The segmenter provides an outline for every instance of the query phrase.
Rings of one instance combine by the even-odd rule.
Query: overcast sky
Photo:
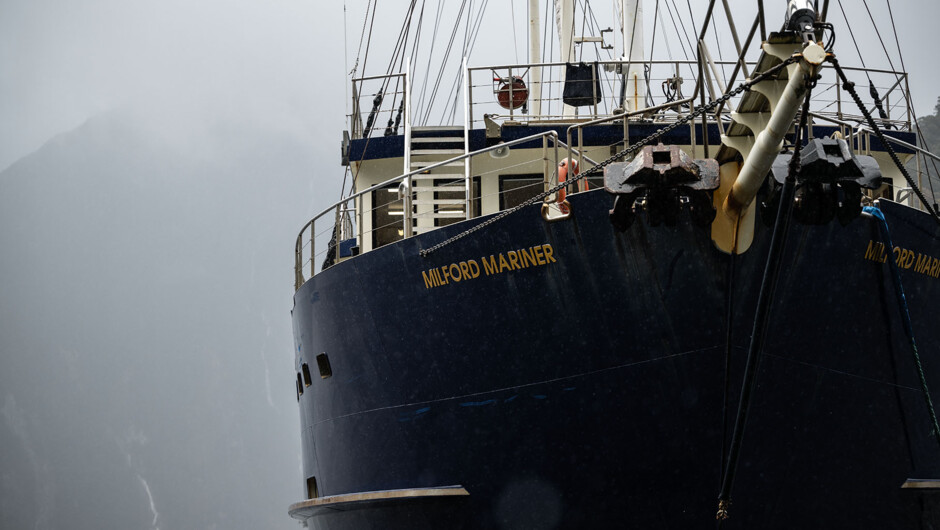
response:
[[[213,105],[225,112],[251,115],[253,119],[277,121],[284,127],[313,130],[325,127],[338,139],[343,120],[337,100],[346,94],[345,72],[352,68],[362,26],[366,1],[275,0],[263,2],[108,0],[0,0],[0,170],[37,148],[54,135],[70,130],[101,111],[127,106],[153,109],[158,115],[168,109]],[[940,74],[935,67],[932,42],[940,16],[939,2],[893,0],[892,4],[919,113],[931,112],[940,88]],[[474,59],[475,63],[513,61],[526,53],[525,32],[526,1],[516,0],[511,4],[500,2],[502,9],[490,6]],[[861,0],[842,0],[870,66],[888,66]],[[379,12],[372,42],[390,42],[398,32],[405,0],[378,0]],[[838,28],[838,53],[846,65],[858,65],[858,58],[835,1],[829,15]],[[867,0],[895,62],[899,64],[885,0]],[[751,0],[730,0],[741,26],[746,26],[757,5]],[[387,44],[373,50],[371,74],[385,67]],[[593,7],[603,26],[614,11],[608,2],[593,2]],[[769,19],[778,20],[772,5],[785,3],[765,1]],[[426,17],[430,20],[438,1],[427,0]],[[651,19],[656,2],[645,1],[646,18]],[[334,163],[336,148],[332,144],[325,151]],[[439,46],[450,29],[444,27],[437,38]],[[707,4],[702,0],[692,2],[696,11]],[[672,41],[673,54],[678,55],[678,42]],[[453,9],[457,2],[445,2],[445,9]],[[513,34],[511,20],[516,20],[518,31]]]
[[[0,0],[0,171],[47,146],[34,157],[0,175],[19,182],[0,182],[0,241],[0,388],[0,441],[15,440],[15,453],[0,444],[0,455],[27,455],[24,474],[46,484],[61,483],[58,514],[71,518],[66,492],[81,492],[91,471],[113,469],[115,456],[126,474],[105,476],[107,497],[127,489],[130,519],[150,521],[151,528],[186,528],[256,524],[239,510],[258,511],[256,526],[294,528],[285,510],[302,492],[290,324],[293,238],[306,219],[335,200],[343,173],[338,157],[351,69],[355,64],[367,1],[267,0],[263,2],[208,0]],[[918,113],[932,113],[940,88],[935,56],[940,2],[892,0]],[[484,17],[471,66],[526,61],[526,0],[496,0]],[[384,73],[406,0],[373,0],[379,4],[366,75]],[[889,67],[861,0],[842,0],[869,67]],[[427,0],[423,43],[430,44],[437,7],[443,6],[434,51],[442,54],[459,1]],[[838,34],[837,53],[846,67],[860,63],[836,2],[829,12]],[[900,65],[885,0],[867,0],[896,67]],[[742,33],[757,9],[754,0],[730,0]],[[656,58],[681,58],[677,33],[665,33],[671,46],[657,45]],[[68,490],[69,473],[47,478],[62,463],[87,466]],[[784,1],[765,0],[772,29],[782,22]],[[613,25],[611,3],[593,2],[601,26]],[[202,489],[219,510],[230,508],[225,516],[207,510],[191,496]],[[722,10],[717,32],[727,60],[731,49]],[[85,528],[108,527],[89,504]],[[24,505],[45,503],[43,495],[24,489]],[[651,23],[656,1],[645,0],[646,19]],[[691,0],[694,11],[704,11],[705,0]],[[48,517],[29,526],[55,527]],[[101,461],[85,458],[103,446]]]

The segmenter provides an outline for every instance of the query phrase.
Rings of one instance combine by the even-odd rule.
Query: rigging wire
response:
[[[867,70],[867,66],[861,53],[858,44],[851,26],[848,21],[847,16],[843,7],[841,0],[837,0],[844,19],[848,28],[854,45],[862,65],[865,70],[865,74],[868,79],[870,86],[874,85]],[[917,121],[917,117],[910,100],[910,96],[908,93],[907,98],[907,102],[908,106],[914,114],[914,120],[917,125],[918,135],[922,137],[922,132]],[[935,203],[936,201],[936,196],[933,189],[933,182],[928,173],[928,184],[931,189],[931,193]],[[899,43],[897,41],[897,34],[892,11],[891,17],[897,44],[900,53]],[[887,50],[882,40],[882,45],[887,56]],[[931,161],[932,164],[936,170],[935,162]],[[889,58],[888,56],[889,64],[891,64],[890,56]],[[902,61],[902,68],[904,68],[903,59]],[[871,22],[875,24],[873,17]],[[878,32],[879,38],[880,39],[880,32]],[[867,9],[867,0],[865,3]],[[890,2],[889,4],[889,13],[890,11]],[[894,70],[893,65],[891,70]],[[869,14],[871,18],[870,9]],[[925,205],[929,207],[931,205]]]
[[[722,79],[726,87],[728,85],[728,79],[725,70],[725,65],[720,63],[723,63],[723,57],[721,45],[721,42],[719,38],[717,24],[717,17],[712,17],[712,23],[715,29],[714,34],[716,45],[717,52],[719,59],[718,69],[721,73]]]
[[[653,30],[651,42],[651,47],[649,55],[650,60],[653,60],[655,50],[657,26],[656,21],[659,14],[659,0],[657,0],[654,8],[653,25]],[[647,90],[646,97],[646,106],[650,107],[654,106],[652,95],[652,91],[650,83],[650,67],[646,66],[646,86]]]
[[[484,0],[478,11],[475,22],[473,24],[470,31],[470,39],[467,47],[465,47],[463,56],[468,57],[471,55],[483,24],[483,16],[487,7],[489,0]],[[452,124],[455,119],[459,99],[460,86],[464,73],[462,66],[458,71],[452,91],[453,96],[451,116],[450,120]]]
[[[682,49],[685,60],[687,61],[689,60],[689,56],[686,49],[685,42],[683,42],[682,36],[685,36],[687,41],[687,35],[679,35],[679,27],[673,14],[673,10],[670,6],[669,0],[665,0],[664,3],[666,7],[673,26],[677,34],[680,45]]]
[[[386,76],[390,76],[396,69],[400,72],[403,68],[406,55],[407,42],[410,34],[414,10],[417,0],[412,0],[408,9],[393,54],[386,72]],[[395,88],[393,92],[392,101],[389,112],[389,119],[385,131],[385,135],[389,136],[393,134],[397,128],[397,125],[393,128],[395,121],[396,107],[395,103],[397,102],[399,93],[402,93],[402,106],[398,107],[399,111],[403,110],[404,99],[402,78],[396,75],[395,80]],[[387,89],[391,82],[391,77],[386,77],[383,83],[383,90],[386,95],[388,94]]]
[[[436,77],[431,94],[428,100],[425,114],[422,121],[426,124],[430,117],[445,69],[447,63],[454,44],[461,19],[465,11],[467,0],[463,0],[457,14],[457,18],[454,22],[453,28],[446,48],[443,56],[441,60],[441,64]]]
[[[549,12],[549,7],[551,0],[545,0],[545,8],[544,12],[546,13],[543,35],[542,62],[551,62],[551,58],[553,53],[553,39],[549,39],[549,29],[551,25],[549,21],[550,17],[547,16]],[[552,100],[552,94],[554,85],[551,81],[551,75],[549,72],[548,93],[548,98],[546,99],[544,95],[544,82],[542,86],[543,101],[546,101],[550,104],[545,106],[547,107],[550,105]],[[548,49],[548,54],[546,54],[546,46]],[[543,113],[545,113],[545,109],[543,109]]]
[[[691,5],[690,0],[686,0],[689,13],[690,17],[690,25],[693,31],[693,35],[698,35],[699,32],[695,24],[695,18],[692,9]],[[678,14],[678,9],[677,12]]]
[[[472,8],[472,0],[471,0],[468,9],[468,14],[465,29],[464,45],[461,54],[461,58],[468,57],[482,22],[482,15],[488,0],[484,0],[476,16],[473,15]],[[452,96],[445,101],[445,106],[440,118],[439,124],[443,125],[446,118],[452,123],[455,119],[459,98],[461,81],[463,76],[462,60],[451,84],[449,92]]]
[[[418,103],[416,112],[411,113],[414,116],[423,116],[424,112],[424,105],[430,77],[432,58],[433,55],[429,50],[422,89]],[[438,9],[435,17],[434,28],[431,40],[432,44],[431,50],[433,50],[433,43],[437,41],[437,35],[443,10],[443,0],[438,0]],[[422,125],[427,124],[423,120]]]
[[[582,22],[581,35],[583,38],[586,32],[587,15],[585,4],[585,0],[580,0],[582,11]],[[578,61],[583,62],[584,47],[584,42],[580,43]]]
[[[520,62],[519,61],[518,52],[518,41],[516,27],[517,26],[516,22],[514,6],[515,2],[511,0],[510,1],[511,18],[513,33],[513,49],[516,63]]]
[[[410,59],[412,78],[413,76],[414,70],[416,63],[421,40],[420,40],[422,32],[424,11],[426,4],[426,0],[422,0],[421,9],[419,15],[418,25],[416,29],[415,37],[412,43],[412,51]]]
[[[667,37],[665,26],[662,15],[662,11],[659,8],[660,0],[656,0],[656,11],[658,18],[659,25],[662,27],[663,37],[664,44],[667,50],[667,55],[670,61],[674,58],[669,44],[669,40]],[[656,24],[658,20],[654,19],[654,27]]]
[[[937,196],[934,189],[933,181],[934,177],[930,172],[930,168],[933,167],[934,173],[938,173],[938,168],[934,159],[929,159],[929,166],[927,163],[928,158],[918,154],[924,158],[927,174],[928,183],[934,203],[932,206],[937,210]],[[895,40],[896,45],[901,65],[902,71],[906,73],[907,69],[905,63],[899,40],[890,0],[886,0]],[[919,140],[923,143],[924,148],[929,150],[929,147],[924,140],[924,136],[919,121],[920,121],[914,108],[911,96],[908,91],[905,95],[907,101],[907,105],[913,117]]]
[[[369,0],[363,21],[363,26],[361,30],[360,38],[356,55],[356,60],[350,74],[354,76],[359,64],[359,59],[362,55],[362,47],[366,31],[366,26],[369,25],[369,34],[371,39],[372,25],[371,27],[369,13],[372,6],[372,0]],[[374,24],[374,11],[373,13],[372,21]],[[368,54],[368,44],[367,46],[366,55]],[[345,12],[344,14],[344,20],[345,18]]]
[[[590,28],[599,35],[603,36],[603,34],[590,2],[586,2],[587,7],[591,17],[591,24]],[[615,88],[615,81],[608,76],[606,79],[607,86],[611,93],[613,93]],[[604,49],[602,46],[601,50],[606,53],[608,60],[612,60],[613,56],[611,52],[612,45],[610,49]],[[603,108],[605,113],[609,113],[608,104],[607,100],[603,98]],[[599,60],[601,58],[602,52],[597,47],[597,43],[594,43],[595,51]]]
[[[601,30],[600,25],[589,1],[586,3],[589,12],[591,16],[592,29],[601,35]],[[611,51],[612,46],[611,44],[611,48],[604,50],[606,53],[609,60],[613,60],[613,55]],[[597,43],[595,43],[595,50],[597,50]],[[598,56],[600,56],[602,52],[598,51]]]
[[[362,70],[366,72],[366,66],[369,54],[369,50],[371,49],[371,41],[374,25],[375,15],[377,11],[377,2],[372,8],[372,15],[371,19],[369,23],[369,30],[368,37],[366,41],[366,47],[365,54],[363,57],[363,61]],[[361,40],[360,42],[360,49],[361,47]]]
[[[347,9],[346,0],[344,0],[343,7],[343,19],[344,25],[343,29],[344,37],[344,61],[343,65],[344,69],[348,67],[348,38]],[[351,125],[352,121],[351,114],[346,112],[346,105],[350,102],[349,91],[348,93],[349,88],[346,82],[343,82],[344,92],[344,112],[349,121],[345,124],[347,129],[351,129]],[[346,166],[340,190],[340,198],[345,197],[345,188],[348,176],[350,175],[349,166]]]
[[[368,38],[366,41],[366,49],[362,64],[362,70],[365,71],[368,58],[374,24],[375,14],[377,10],[377,3],[373,4],[372,0],[368,2],[365,20],[369,20],[369,27]],[[355,78],[356,68],[359,62],[358,57],[362,50],[362,43],[365,30],[366,22],[364,21],[362,33],[360,39],[359,49],[357,52],[356,64],[350,73]],[[352,177],[351,187],[355,188],[361,168],[361,163],[364,159],[365,153],[365,148],[356,170]],[[372,10],[372,18],[369,17],[369,10],[370,6]],[[369,139],[367,139],[366,148],[368,145]],[[360,90],[362,85],[360,81]]]
[[[862,65],[865,70],[865,74],[871,84],[871,79],[869,74],[863,57],[861,53],[851,25],[848,20],[844,9],[841,0],[837,0],[840,10],[841,11],[852,40]]]
[[[686,61],[691,61],[689,54],[690,52],[694,58],[697,54],[696,50],[698,48],[692,44],[677,6],[674,0],[665,2],[674,28],[676,32],[685,57]],[[692,80],[697,77],[696,66],[690,63],[687,64]],[[686,43],[689,47],[688,54],[686,51]],[[668,7],[671,1],[672,7]],[[675,10],[675,16],[673,16],[673,10]],[[686,42],[682,42],[684,37]],[[679,31],[681,25],[682,31]]]
[[[885,54],[892,71],[896,70],[895,69],[894,65],[880,32],[878,25],[875,21],[868,4],[867,0],[863,0],[863,4],[868,14],[874,28],[879,41]],[[895,72],[896,78],[898,74]]]

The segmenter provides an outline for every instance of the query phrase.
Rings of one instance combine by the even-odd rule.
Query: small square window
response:
[[[309,368],[307,363],[303,363],[301,368],[302,368],[303,381],[305,386],[308,387],[312,384]]]
[[[316,356],[317,363],[321,378],[324,379],[328,378],[332,376],[332,371],[329,359],[326,353],[322,353]]]

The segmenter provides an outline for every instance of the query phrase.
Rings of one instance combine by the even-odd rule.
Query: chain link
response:
[[[526,207],[542,201],[547,197],[567,186],[599,172],[613,162],[631,155],[643,147],[658,139],[679,127],[685,125],[704,114],[713,110],[758,83],[775,74],[785,67],[799,59],[800,55],[794,55],[762,73],[756,75],[720,97],[706,104],[696,108],[686,116],[661,129],[574,177],[530,198],[522,203],[495,216],[450,238],[419,252],[422,257],[426,257],[437,250],[511,215]]]

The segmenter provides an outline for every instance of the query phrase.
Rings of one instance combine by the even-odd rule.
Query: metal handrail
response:
[[[841,126],[849,128],[849,146],[852,150],[854,141],[854,135],[858,133],[863,133],[867,136],[876,133],[866,126],[859,124],[854,125],[848,122],[841,120],[816,114],[811,112],[809,115]],[[918,146],[893,137],[885,133],[884,137],[887,141],[914,151],[933,160],[940,161],[940,156]],[[898,202],[902,202],[900,195],[903,191],[907,190],[910,195],[909,199],[913,198],[912,188],[898,188]],[[921,208],[929,208],[929,206],[921,204]],[[918,177],[920,180],[920,169],[918,169]],[[913,203],[909,204],[913,207]]]
[[[567,157],[570,161],[572,154],[572,130],[576,129],[579,130],[579,148],[581,147],[580,136],[580,130],[585,126],[595,125],[612,121],[624,119],[624,141],[629,143],[628,128],[628,119],[633,116],[651,113],[677,106],[679,106],[693,102],[701,88],[701,75],[696,79],[696,83],[692,95],[687,98],[654,106],[625,113],[621,113],[569,126],[566,130],[566,141],[568,145]],[[580,165],[581,155],[579,149],[579,167]],[[696,60],[695,64],[699,64]]]
[[[466,66],[467,74],[465,78],[468,85],[474,72],[493,70],[523,70],[527,68],[540,68],[563,67],[567,64],[563,62],[535,62],[531,63],[509,63],[494,65],[472,66]],[[908,81],[908,73],[896,70],[862,67],[843,67],[845,71],[867,72],[871,74],[891,75],[897,78],[891,84],[883,99],[900,88],[906,88]],[[708,61],[709,67],[716,66],[730,66],[734,69],[729,85],[736,78],[740,71],[743,63],[749,65],[744,59],[743,55],[748,51],[747,40],[736,60],[716,61]],[[473,99],[472,88],[484,85],[471,85],[467,91],[464,104],[467,127],[472,128],[474,108],[479,103]],[[698,65],[699,60],[668,60],[658,59],[642,61],[642,65],[655,66],[664,66],[668,65],[687,66]],[[385,78],[404,77],[405,73],[391,73],[391,74],[354,78],[354,83],[370,80]],[[627,65],[631,62],[617,59],[595,61],[600,65]],[[907,90],[904,91],[905,106],[908,110],[908,123],[910,114]],[[751,30],[748,34],[748,39],[753,38],[756,28],[760,24],[752,25]],[[698,75],[696,81],[697,86],[701,81],[702,75]],[[841,99],[841,90],[837,90],[837,99]],[[723,105],[716,113],[717,114],[725,110]],[[645,109],[649,112],[659,106]],[[676,101],[664,105],[675,105]]]
[[[539,133],[493,145],[420,168],[384,181],[347,196],[324,209],[305,224],[298,234],[295,245],[295,289],[299,289],[304,282],[303,269],[304,263],[302,258],[303,242],[303,236],[309,227],[311,232],[310,243],[311,267],[311,277],[316,274],[314,260],[315,254],[315,223],[324,216],[335,211],[338,216],[340,208],[348,203],[376,190],[383,189],[392,184],[403,181],[417,174],[422,173],[475,156],[499,149],[544,138],[551,138],[553,144],[555,169],[558,165],[558,149],[560,142],[556,131],[550,130]],[[411,224],[413,213],[407,210],[404,212],[404,223]]]

